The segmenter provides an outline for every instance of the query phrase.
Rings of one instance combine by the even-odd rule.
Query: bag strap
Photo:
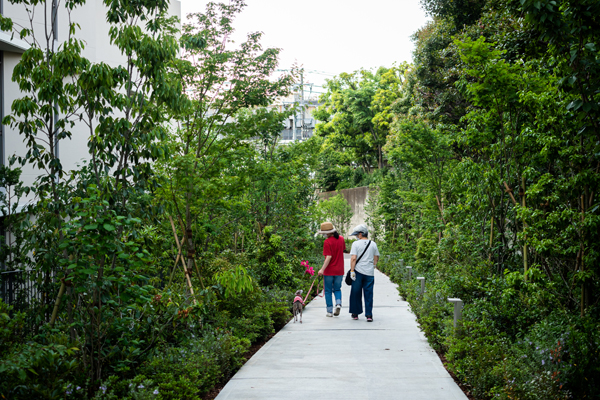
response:
[[[369,240],[369,241],[363,252],[359,258],[357,260],[355,264],[355,266],[359,262],[366,252],[371,243],[371,240]]]

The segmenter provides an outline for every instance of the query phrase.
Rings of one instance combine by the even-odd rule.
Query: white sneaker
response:
[[[335,309],[334,314],[335,316],[339,316],[341,309],[341,305],[339,304],[337,304]]]
[[[329,312],[327,314],[326,312],[326,317],[333,317],[333,313]]]

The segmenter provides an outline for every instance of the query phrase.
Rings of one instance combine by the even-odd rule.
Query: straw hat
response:
[[[319,234],[327,234],[332,233],[337,231],[331,222],[325,222],[320,225],[320,230],[316,233]]]

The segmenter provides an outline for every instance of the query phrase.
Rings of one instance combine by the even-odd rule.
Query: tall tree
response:
[[[235,47],[231,38],[235,16],[246,6],[244,0],[233,0],[227,4],[210,2],[204,13],[189,14],[188,19],[193,22],[184,25],[181,40],[184,50],[182,62],[178,64],[177,69],[184,91],[190,100],[186,108],[176,117],[177,123],[173,145],[173,157],[169,160],[170,186],[171,212],[184,222],[187,238],[191,239],[194,216],[194,205],[203,181],[209,180],[216,170],[223,153],[242,140],[250,137],[236,124],[236,115],[243,109],[270,105],[277,97],[287,95],[294,79],[290,74],[272,80],[271,75],[277,67],[279,50],[274,48],[263,49],[260,43],[262,32],[248,33],[246,41]],[[193,240],[186,240],[188,271],[193,269],[195,252]]]
[[[322,122],[317,125],[316,131],[317,135],[325,138],[324,146],[333,146],[336,150],[349,153],[353,162],[370,172],[374,163],[380,169],[384,167],[382,147],[385,143],[391,119],[389,108],[399,95],[402,82],[402,75],[408,66],[404,65],[399,68],[380,68],[374,73],[370,71],[362,70],[351,73],[344,73],[326,82],[327,92],[321,96],[322,105],[314,113],[315,118]]]

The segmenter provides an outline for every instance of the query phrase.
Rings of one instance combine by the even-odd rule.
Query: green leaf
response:
[[[577,110],[582,106],[582,100],[578,99],[573,101],[567,105],[567,109],[570,110],[570,109]]]
[[[76,272],[78,272],[85,275],[92,275],[96,273],[96,271],[92,269],[83,269],[79,271]]]
[[[94,230],[98,228],[98,224],[89,224],[84,226],[84,228],[87,230]]]
[[[110,231],[114,231],[115,229],[115,227],[113,225],[105,223],[103,226],[105,230]]]

